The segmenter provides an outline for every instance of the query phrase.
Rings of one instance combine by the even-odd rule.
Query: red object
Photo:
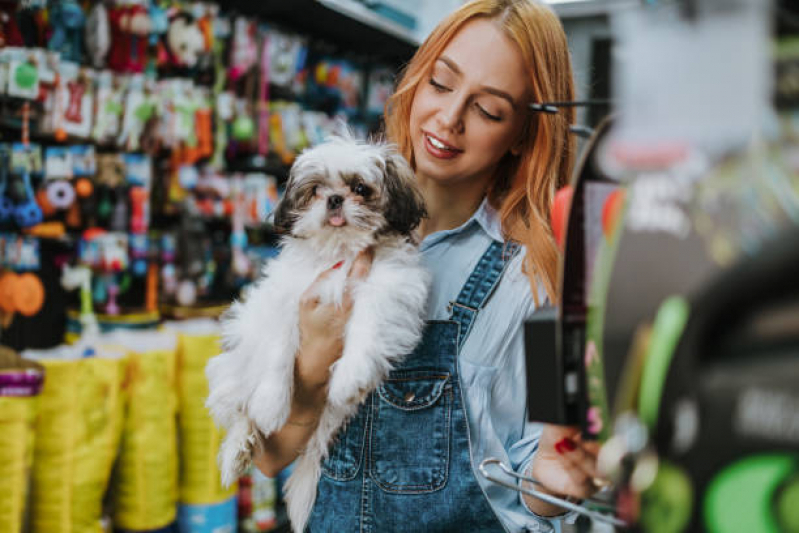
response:
[[[554,445],[555,450],[560,454],[562,454],[576,450],[577,447],[575,442],[568,438],[564,437]]]
[[[608,195],[603,206],[602,213],[602,221],[603,234],[608,241],[613,237],[617,226],[624,206],[625,196],[625,191],[622,189],[617,189]]]
[[[343,260],[338,262],[331,268],[333,269],[337,269],[341,267],[343,265],[344,261]]]
[[[82,235],[83,240],[89,241],[97,237],[105,234],[107,230],[97,227],[92,227],[85,229]]]
[[[69,93],[69,100],[68,107],[64,115],[65,120],[76,123],[80,123],[82,120],[82,99],[86,90],[86,86],[82,83],[73,81],[67,82],[67,86]]]
[[[130,189],[131,209],[131,217],[130,228],[132,233],[140,234],[146,232],[148,223],[148,219],[146,211],[147,207],[147,202],[149,195],[148,191],[143,187],[133,187]]]
[[[147,37],[133,33],[131,27],[134,17],[141,17],[146,16],[147,12],[143,6],[138,5],[114,8],[109,10],[109,21],[111,28],[112,43],[108,58],[108,67],[116,72],[140,73],[144,70],[147,48]]]
[[[565,186],[556,192],[551,213],[551,222],[553,234],[556,242],[561,250],[564,250],[567,225],[573,193],[573,188],[570,186]]]

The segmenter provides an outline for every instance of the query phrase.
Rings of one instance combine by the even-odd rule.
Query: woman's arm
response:
[[[293,394],[290,416],[283,428],[262,439],[254,451],[253,462],[266,476],[273,477],[297,458],[313,435],[325,405],[331,365],[342,356],[344,331],[352,306],[349,286],[345,292],[343,303],[340,307],[330,304],[321,304],[314,289],[338,266],[322,273],[303,295],[300,305],[300,345],[295,362]],[[348,282],[354,278],[363,278],[368,274],[372,261],[371,251],[365,251],[356,258],[348,275]]]

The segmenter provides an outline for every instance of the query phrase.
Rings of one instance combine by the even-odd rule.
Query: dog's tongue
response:
[[[328,220],[331,226],[338,227],[342,226],[345,224],[345,220],[343,216],[339,215],[331,215]]]

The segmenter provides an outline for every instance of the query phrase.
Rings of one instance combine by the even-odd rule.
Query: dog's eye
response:
[[[313,196],[316,196],[318,191],[318,186],[314,185],[311,191],[311,195]]]
[[[362,183],[356,183],[352,189],[354,193],[365,198],[369,196],[371,192],[370,188]]]

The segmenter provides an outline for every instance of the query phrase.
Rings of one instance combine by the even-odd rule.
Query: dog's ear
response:
[[[290,233],[293,226],[297,218],[296,212],[290,204],[288,195],[286,194],[280,201],[273,213],[272,222],[278,232],[283,233]]]
[[[387,156],[385,162],[385,174],[384,184],[386,192],[386,205],[385,216],[390,229],[407,236],[418,226],[422,218],[427,217],[424,200],[417,184],[413,171],[403,157],[392,150]]]
[[[294,168],[292,168],[290,174],[283,196],[273,213],[273,224],[278,232],[283,233],[290,233],[294,225],[299,217],[298,212],[298,199],[296,183],[296,178],[294,175]]]

